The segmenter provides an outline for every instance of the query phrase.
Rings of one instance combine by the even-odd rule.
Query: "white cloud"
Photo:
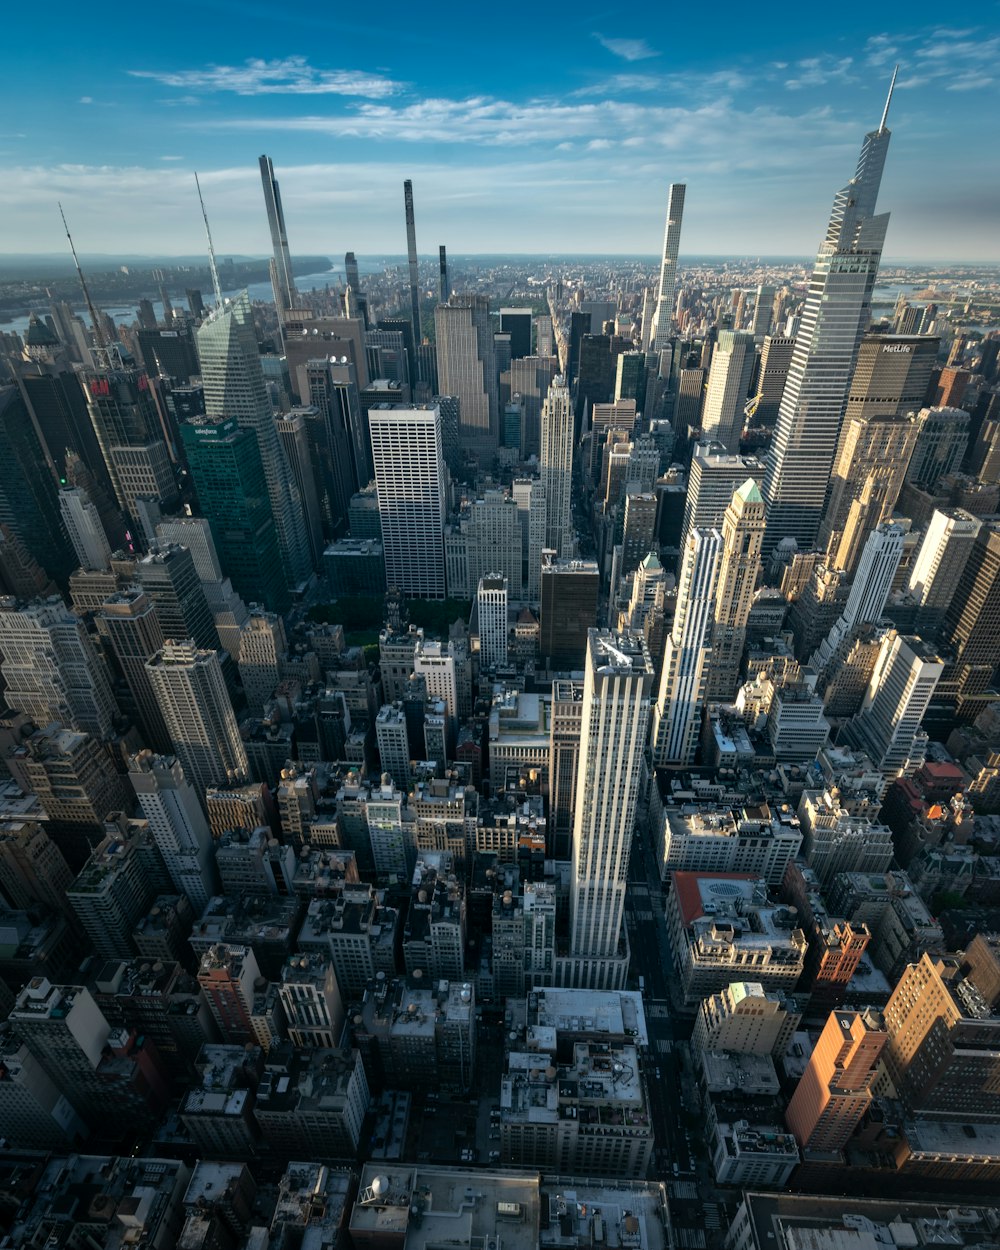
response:
[[[183,160],[184,158],[179,155],[161,155],[159,159],[166,162],[174,162]]]
[[[802,59],[792,65],[793,77],[787,79],[785,84],[788,89],[796,90],[806,87],[822,86],[831,81],[849,81],[853,79],[851,68],[853,61],[851,57],[836,57],[828,55]]]
[[[193,91],[231,92],[247,96],[271,94],[328,94],[378,99],[390,96],[400,89],[400,84],[381,74],[339,69],[326,70],[313,67],[300,55],[269,61],[251,58],[243,66],[210,65],[200,69],[170,71],[132,70],[126,71],[132,77],[152,80],[166,86]]]
[[[84,105],[90,105],[94,103],[93,97],[87,96],[83,96],[79,99],[78,103]]]
[[[629,62],[637,61],[659,56],[659,52],[649,46],[645,40],[607,37],[595,32],[594,37],[605,49],[614,55]]]

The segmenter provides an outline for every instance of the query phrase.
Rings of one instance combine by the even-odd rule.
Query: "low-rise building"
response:
[[[798,853],[802,840],[798,817],[787,805],[773,808],[765,802],[734,808],[727,805],[685,805],[666,808],[658,840],[657,857],[663,879],[675,871],[752,874],[762,878],[774,889],[781,884],[788,864]]]

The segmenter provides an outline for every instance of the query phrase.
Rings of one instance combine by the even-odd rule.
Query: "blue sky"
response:
[[[953,22],[944,6],[890,2],[853,9],[848,31],[844,7],[729,4],[691,6],[353,4],[223,0],[103,9],[58,0],[38,10],[20,2],[4,18],[6,54],[0,85],[0,252],[54,252],[63,246],[55,200],[62,200],[81,251],[190,254],[204,246],[191,170],[199,170],[218,252],[264,253],[270,248],[256,157],[271,154],[279,178],[293,252],[403,252],[402,179],[413,178],[419,250],[429,255],[443,242],[454,252],[655,252],[660,246],[668,182],[689,183],[682,250],[690,254],[810,254],[821,237],[833,194],[852,174],[863,133],[877,125],[893,63],[902,63],[889,126],[894,131],[879,207],[891,210],[887,258],[998,260],[1000,236],[1000,5],[967,6]]]

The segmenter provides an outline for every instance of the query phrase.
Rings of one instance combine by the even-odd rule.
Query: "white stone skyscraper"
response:
[[[956,593],[959,581],[983,523],[979,518],[960,508],[934,512],[914,562],[909,583],[909,591],[918,604],[918,629],[922,637],[932,636],[942,625],[946,611]]]
[[[278,434],[260,360],[249,297],[246,291],[209,314],[198,328],[196,341],[208,418],[213,421],[234,417],[241,428],[251,431],[257,439],[286,583],[292,591],[307,583],[312,573],[311,556],[301,499]]]
[[[129,778],[151,832],[174,886],[187,897],[196,917],[204,911],[216,889],[215,859],[212,833],[193,787],[186,779],[180,763],[175,756],[160,756],[146,749],[134,756],[130,763]]]
[[[706,701],[733,698],[736,694],[748,620],[760,567],[760,557],[765,527],[765,509],[757,483],[751,477],[736,491],[723,519],[722,530],[723,543],[712,630],[712,651],[706,683]]]
[[[886,124],[892,86],[879,127],[865,136],[855,176],[835,197],[826,236],[820,246],[804,306],[773,439],[768,455],[764,491],[768,522],[764,551],[768,556],[782,539],[793,536],[802,550],[809,550],[816,543],[839,434],[862,335],[868,329],[872,296],[889,218],[888,214],[874,214],[890,137]]]
[[[692,763],[699,734],[712,632],[715,600],[723,543],[719,530],[695,528],[687,534],[672,628],[666,644],[659,691],[653,718],[653,754],[655,764],[679,766]]]
[[[457,397],[459,401],[459,445],[461,450],[471,452],[488,465],[495,455],[499,440],[498,378],[493,330],[490,322],[488,297],[474,294],[454,294],[447,304],[438,305],[435,310],[435,328],[439,394]]]
[[[96,507],[90,500],[85,490],[80,487],[65,487],[59,493],[60,511],[68,534],[81,567],[88,570],[102,570],[109,567],[111,550]]]
[[[400,406],[370,409],[369,422],[385,562],[387,586],[419,598],[444,599],[446,585],[444,546],[445,475],[441,435],[441,415],[436,403],[421,408]]]
[[[686,184],[671,184],[669,191],[661,271],[653,333],[653,347],[658,352],[668,345],[673,321],[680,239],[686,190]]]
[[[541,479],[544,487],[546,513],[545,548],[556,551],[561,558],[573,555],[572,490],[574,416],[568,386],[565,377],[561,376],[554,379],[542,408],[541,419],[541,452],[540,457]]]
[[[878,526],[869,536],[861,555],[843,616],[848,629],[878,622],[884,610],[903,551],[905,532],[902,526],[888,521]]]
[[[593,989],[621,987],[629,962],[621,949],[623,908],[643,757],[647,740],[652,695],[653,665],[641,634],[591,630],[588,635],[574,826],[570,903],[570,955],[563,982]]]
[[[146,664],[151,684],[159,702],[172,745],[186,776],[203,799],[206,788],[231,782],[245,782],[249,775],[248,762],[216,651],[198,649],[190,640],[177,642],[167,640],[163,649]]]
[[[741,433],[744,424],[748,390],[755,357],[754,334],[737,330],[721,330],[713,353],[701,423],[701,439],[719,442],[730,453],[739,454]]]

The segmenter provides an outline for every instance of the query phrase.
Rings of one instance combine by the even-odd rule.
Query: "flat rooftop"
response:
[[[571,1185],[547,1184],[542,1188],[542,1224],[538,1245],[546,1247],[602,1245],[610,1250],[667,1250],[668,1242],[663,1216],[667,1208],[666,1194],[662,1186],[653,1184],[627,1183],[604,1187],[599,1180],[582,1185],[577,1183]]]

